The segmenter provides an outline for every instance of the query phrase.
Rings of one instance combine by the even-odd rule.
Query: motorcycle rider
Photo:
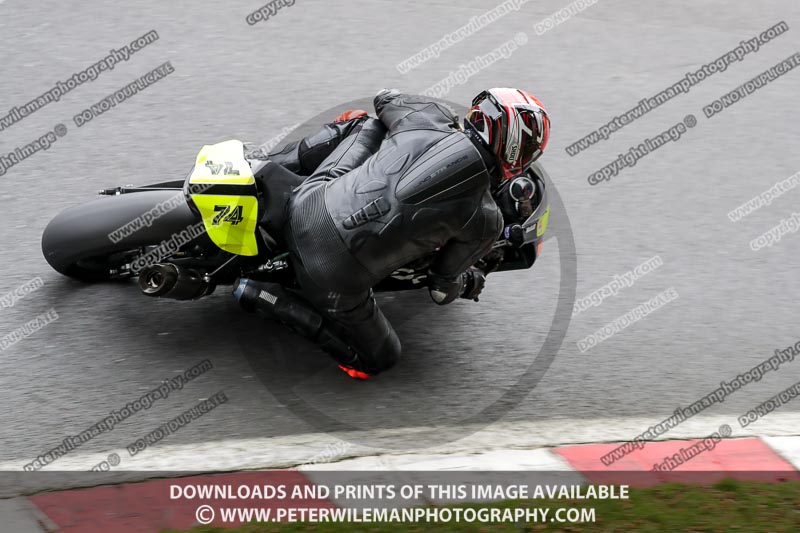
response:
[[[522,175],[543,152],[549,137],[549,119],[543,106],[530,92],[500,87],[476,95],[462,127],[453,113],[432,99],[383,89],[374,99],[377,120],[363,111],[348,112],[316,133],[265,157],[249,156],[261,160],[253,169],[267,205],[262,223],[271,241],[288,249],[300,288],[299,294],[275,284],[239,279],[233,293],[243,308],[277,319],[321,346],[349,376],[362,380],[393,367],[400,357],[401,345],[396,333],[377,305],[371,288],[399,267],[434,253],[426,278],[430,294],[435,303],[445,305],[460,297],[477,301],[487,274],[473,267],[489,250],[515,214],[497,206],[492,193],[510,195],[512,179]]]

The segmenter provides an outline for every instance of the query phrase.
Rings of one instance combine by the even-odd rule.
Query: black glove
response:
[[[469,299],[477,302],[485,284],[486,278],[485,274],[480,269],[472,268],[461,274],[464,281],[464,286],[460,296],[462,298]]]
[[[518,248],[525,244],[524,240],[525,238],[525,231],[523,227],[519,224],[513,224],[505,227],[503,231],[503,235],[506,239],[513,247]]]

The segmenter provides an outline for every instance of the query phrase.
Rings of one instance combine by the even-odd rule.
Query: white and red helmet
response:
[[[482,92],[474,98],[466,119],[497,158],[503,179],[509,179],[522,173],[541,155],[549,140],[550,122],[545,108],[535,96],[528,92],[511,88],[494,88]]]

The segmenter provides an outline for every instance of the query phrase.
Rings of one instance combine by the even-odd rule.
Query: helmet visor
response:
[[[504,156],[509,166],[517,171],[525,171],[535,159],[541,154],[542,132],[536,114],[530,110],[517,108],[509,121],[507,132],[506,150]]]

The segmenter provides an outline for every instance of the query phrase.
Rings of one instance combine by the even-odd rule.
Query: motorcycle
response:
[[[278,283],[288,288],[298,288],[288,251],[280,249],[259,224],[264,204],[257,187],[253,169],[263,162],[247,158],[246,145],[236,139],[202,147],[191,171],[185,179],[140,186],[125,185],[99,191],[101,198],[62,211],[46,226],[42,238],[43,255],[52,268],[64,275],[85,282],[120,280],[137,277],[140,289],[147,296],[191,301],[209,295],[220,285],[231,285],[239,277]],[[528,174],[532,187],[527,187],[532,211],[523,223],[506,227],[491,251],[476,266],[486,272],[528,269],[540,255],[550,212],[543,169],[535,162]],[[426,287],[427,270],[433,258],[433,253],[396,270],[374,288],[375,292],[410,290]]]

